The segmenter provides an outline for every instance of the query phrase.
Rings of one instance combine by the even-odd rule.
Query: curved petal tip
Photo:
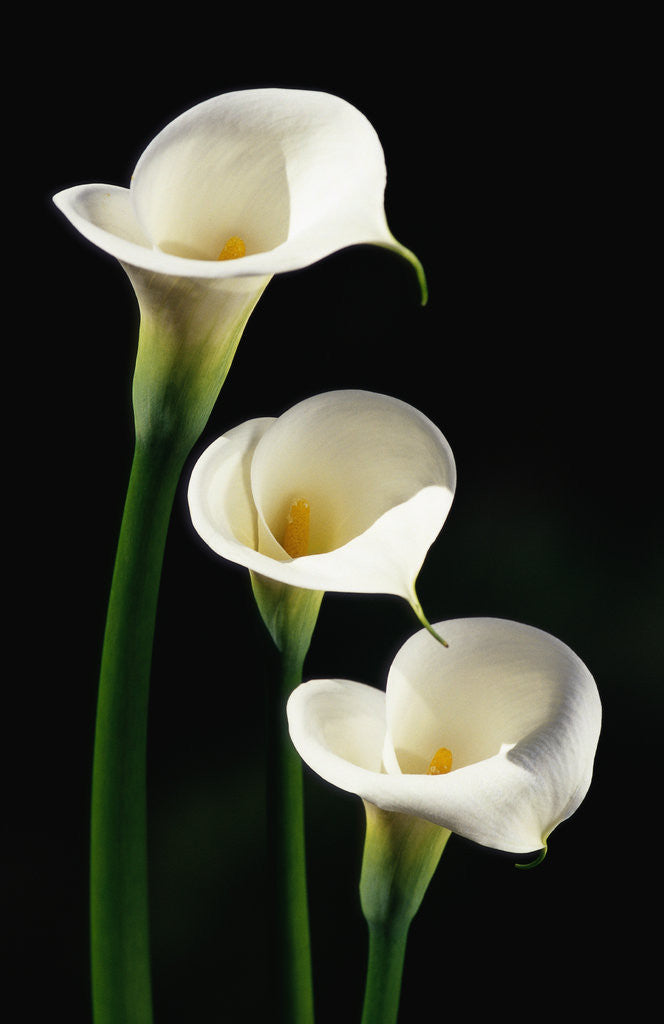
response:
[[[425,616],[423,609],[414,589],[409,598],[409,602],[418,620],[427,632],[433,636],[443,647],[448,648],[449,644],[434,628]]]
[[[516,863],[514,867],[521,869],[530,869],[539,866],[544,860],[548,851],[548,847],[545,841],[543,848],[538,853],[534,860],[526,863]]]

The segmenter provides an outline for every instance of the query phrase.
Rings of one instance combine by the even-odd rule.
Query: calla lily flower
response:
[[[142,315],[137,378],[154,377],[168,388],[174,377],[191,390],[190,408],[204,402],[207,411],[216,397],[249,316],[272,275],[305,267],[340,249],[357,244],[374,244],[388,248],[405,257],[417,271],[424,301],[427,288],[418,258],[391,236],[384,211],[385,163],[380,141],[368,120],[348,102],[326,93],[292,89],[255,89],[227,93],[200,103],[171,122],[150,143],[138,161],[128,188],[104,184],[87,184],[64,189],[53,198],[56,205],[88,240],[118,259],[132,282]],[[152,393],[137,398],[147,417],[154,415]]]
[[[445,651],[423,630],[405,642],[390,668],[385,691],[347,680],[315,680],[296,687],[288,702],[289,735],[303,760],[322,778],[383,811],[420,818],[488,847],[514,853],[527,853],[546,848],[549,833],[577,809],[589,788],[601,722],[601,705],[595,681],[582,661],[561,641],[533,627],[495,618],[449,620],[435,625],[450,641]]]
[[[326,92],[272,88],[229,92],[200,103],[173,120],[150,143],[138,161],[129,188],[97,184],[72,187],[55,196],[55,202],[89,240],[128,265],[152,273],[210,281],[253,276],[263,277],[302,268],[352,244],[375,244],[389,248],[409,259],[422,279],[420,261],[389,232],[384,211],[385,162],[378,136],[364,115],[345,100]],[[230,239],[242,239],[242,246],[224,250]]]
[[[293,588],[327,591],[392,594],[404,597],[421,614],[413,585],[427,552],[443,525],[453,500],[456,478],[453,454],[441,431],[419,411],[399,400],[372,392],[351,390],[328,392],[300,402],[279,417],[255,419],[234,428],[211,444],[202,454],[192,472],[188,495],[193,526],[205,542],[218,554],[260,575]]]

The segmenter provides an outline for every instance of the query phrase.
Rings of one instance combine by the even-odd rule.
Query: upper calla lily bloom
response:
[[[269,88],[229,92],[200,103],[173,120],[150,143],[137,163],[129,188],[98,184],[80,185],[60,192],[53,200],[88,239],[127,265],[153,273],[210,280],[269,275],[302,268],[352,244],[377,244],[394,250],[410,260],[423,282],[421,266],[415,255],[395,240],[389,230],[384,212],[385,162],[378,136],[364,115],[345,100],[327,93],[307,90]]]
[[[389,671],[386,691],[346,680],[313,680],[297,687],[288,702],[289,729],[293,743],[305,762],[322,778],[382,809],[426,820],[483,845],[513,853],[527,853],[545,848],[551,831],[577,809],[589,788],[601,722],[601,706],[597,688],[589,670],[566,645],[537,628],[499,619],[481,618],[451,620],[435,626],[450,640],[449,650],[442,650],[424,630],[411,637],[399,651]]]
[[[427,551],[443,525],[453,500],[456,478],[453,454],[441,431],[422,413],[400,400],[368,391],[331,391],[300,402],[278,418],[253,419],[233,429],[208,446],[195,465],[189,485],[189,504],[193,525],[204,541],[218,554],[272,580],[294,587],[322,591],[396,594],[418,607],[413,585]]]
[[[346,101],[327,93],[290,89],[257,89],[227,93],[200,103],[171,122],[150,143],[138,161],[129,188],[103,184],[88,184],[65,189],[54,197],[55,204],[87,239],[119,260],[132,282],[141,311],[141,332],[134,390],[134,403],[139,434],[153,427],[185,428],[196,437],[204,425],[230,365],[247,320],[272,275],[305,267],[344,247],[366,243],[387,247],[404,256],[416,268],[424,301],[427,289],[419,260],[391,236],[384,211],[385,161],[379,139],[366,117]],[[176,400],[184,390],[187,401],[184,425]],[[157,405],[154,393],[164,393]]]

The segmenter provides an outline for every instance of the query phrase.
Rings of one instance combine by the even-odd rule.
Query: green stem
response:
[[[278,1020],[288,1024],[314,1024],[314,1004],[306,868],[306,856],[302,762],[290,739],[286,714],[286,703],[293,689],[302,682],[304,664],[317,618],[323,593],[292,588],[252,574],[252,585],[259,610],[280,654],[280,686],[270,686],[268,690],[269,717],[268,728],[268,803],[270,858],[273,871],[273,963]]]
[[[273,859],[275,932],[274,939],[276,976],[275,981],[279,1004],[283,1007],[283,1021],[289,1024],[310,1024],[314,1021],[313,992],[307,886],[302,763],[290,740],[285,715],[285,706],[292,689],[302,681],[302,660],[290,658],[285,652],[282,656],[281,684],[272,707],[270,785],[270,854]]]
[[[162,563],[172,505],[184,459],[163,446],[136,445],[121,528],[108,609],[100,676],[92,785],[90,878],[92,990],[95,1024],[150,1024],[152,1013],[149,942],[146,822],[146,748],[149,681],[155,619]]]
[[[382,924],[369,924],[369,950],[362,1024],[397,1024],[403,972],[409,926],[410,922],[400,921],[389,926]]]

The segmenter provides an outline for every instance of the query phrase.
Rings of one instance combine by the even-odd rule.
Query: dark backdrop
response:
[[[430,619],[482,614],[513,618],[550,631],[574,649],[594,673],[605,707],[592,790],[575,816],[552,835],[548,859],[532,873],[515,871],[513,858],[453,837],[411,931],[401,1006],[409,1024],[423,995],[431,1015],[515,1013],[532,1004],[567,1010],[581,997],[596,1009],[628,991],[636,1017],[648,975],[640,912],[655,890],[651,803],[660,727],[662,556],[656,493],[659,417],[653,329],[646,314],[653,278],[641,243],[648,232],[648,126],[639,101],[649,88],[647,50],[636,26],[466,22],[447,15],[441,28],[375,25],[363,33],[336,14],[330,31],[286,24],[207,18],[144,32],[91,19],[73,36],[56,21],[37,100],[16,105],[17,227],[5,240],[20,269],[7,286],[7,310],[20,305],[19,332],[5,335],[19,362],[6,387],[20,405],[8,431],[14,516],[19,572],[11,577],[13,618],[8,644],[19,656],[9,675],[7,799],[9,946],[18,959],[25,1020],[42,1020],[57,1006],[72,1023],[88,1021],[87,826],[96,683],[106,601],[132,445],[129,393],[137,330],[136,302],[121,267],[74,232],[50,202],[56,190],[90,180],[126,185],[139,153],[159,129],[184,109],[220,91],[265,85],[313,88],[340,94],[368,115],[382,139],[388,170],[386,208],[392,232],[421,258],[429,280],[430,304],[422,309],[409,265],[382,249],[358,247],[272,281],[249,323],[220,400],[186,470],[211,439],[247,417],[277,414],[302,398],[329,388],[361,387],[394,395],[420,408],[443,429],[455,453],[460,481],[451,514],[420,575],[419,593]],[[252,603],[246,572],[216,560],[192,535],[181,486],[166,552],[151,694],[149,769],[154,985],[157,1023],[266,1020],[265,842],[262,705],[274,668],[273,653]],[[306,773],[312,926],[320,1024],[359,1019],[366,935],[356,895],[363,822],[361,804]],[[343,676],[383,686],[389,661],[417,624],[397,598],[326,595],[306,668],[307,676]]]

